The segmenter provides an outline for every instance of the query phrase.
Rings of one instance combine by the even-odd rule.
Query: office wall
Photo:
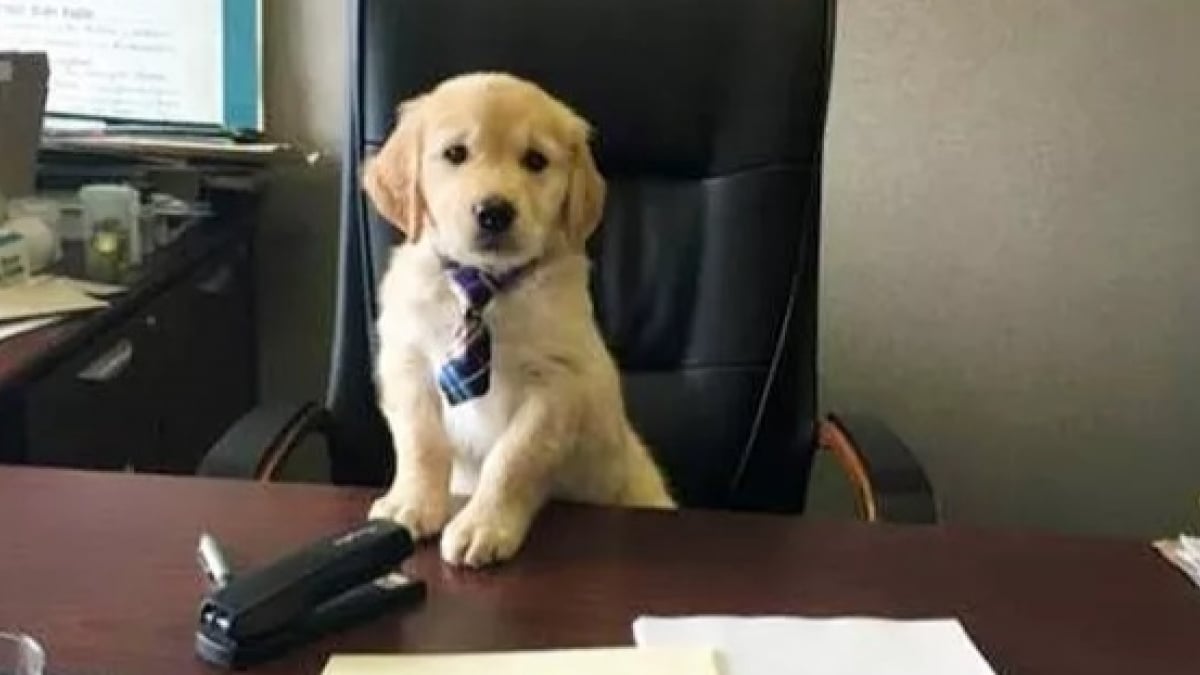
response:
[[[1200,170],[1200,4],[1191,0],[841,0],[840,37],[828,140],[822,310],[822,388],[827,406],[869,408],[886,416],[916,446],[941,491],[951,519],[1114,533],[1160,533],[1200,523]]]
[[[264,0],[264,73],[267,125],[272,137],[288,141],[320,156],[313,165],[291,166],[274,172],[266,194],[263,222],[258,235],[260,372],[264,400],[307,400],[321,397],[324,389],[333,306],[337,235],[340,147],[344,113],[345,59],[344,3],[339,0]]]
[[[840,39],[828,142],[822,312],[822,390],[825,406],[866,408],[883,414],[913,443],[940,488],[947,514],[955,520],[1122,533],[1153,533],[1200,521],[1195,499],[1200,490],[1200,311],[1200,76],[1200,42],[1191,38],[1200,22],[1200,3],[1185,0],[841,0]],[[337,196],[336,153],[342,120],[344,44],[342,2],[327,0],[266,0],[266,76],[271,131],[331,153],[319,168],[289,171],[275,179],[260,247],[264,385],[269,397],[319,394],[323,382],[331,307]],[[830,479],[816,487],[819,494],[835,492]]]

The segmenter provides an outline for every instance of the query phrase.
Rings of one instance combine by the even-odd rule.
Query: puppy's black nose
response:
[[[489,196],[474,205],[473,211],[480,228],[489,234],[502,234],[510,228],[516,216],[516,210],[513,204],[507,199],[496,196]]]

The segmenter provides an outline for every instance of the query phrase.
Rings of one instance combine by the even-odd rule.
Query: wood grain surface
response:
[[[631,644],[630,622],[640,614],[720,613],[921,617],[957,616],[998,673],[1200,673],[1200,593],[1143,543],[948,527],[902,527],[696,511],[666,514],[556,505],[542,515],[517,561],[487,572],[464,572],[444,567],[432,547],[425,547],[405,568],[430,583],[429,599],[415,610],[386,616],[322,640],[253,672],[318,674],[330,652],[424,652]],[[260,563],[310,539],[353,524],[363,516],[371,494],[361,490],[0,467],[0,629],[20,629],[43,640],[56,673],[181,674],[215,672],[192,656],[196,609],[203,588],[193,559],[199,530],[213,531],[225,544],[236,567]]]

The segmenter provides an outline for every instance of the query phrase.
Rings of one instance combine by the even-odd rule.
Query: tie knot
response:
[[[499,273],[494,273],[481,268],[462,265],[447,261],[445,267],[449,274],[453,287],[466,309],[481,312],[494,297],[498,293],[513,285],[523,274],[533,266],[533,262]]]
[[[473,310],[480,311],[490,302],[499,288],[498,280],[491,274],[478,268],[460,266],[450,271],[450,276],[453,286],[466,308]]]

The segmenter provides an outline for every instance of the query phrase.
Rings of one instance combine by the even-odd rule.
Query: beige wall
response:
[[[1188,0],[842,0],[839,44],[828,141],[822,328],[823,389],[827,406],[865,407],[883,413],[920,451],[953,519],[1125,533],[1157,533],[1200,522],[1200,174],[1200,3]]]
[[[1200,485],[1200,208],[1200,39],[1200,3],[1190,0],[843,0],[828,146],[822,321],[822,388],[826,407],[859,407],[882,413],[917,447],[955,520],[1129,533],[1155,533],[1200,520],[1195,501]],[[265,391],[272,398],[319,393],[326,365],[337,213],[337,163],[329,158],[320,167],[281,174],[271,192],[260,252]],[[335,153],[342,130],[344,33],[342,3],[331,0],[267,0],[267,98],[272,132]]]
[[[323,395],[333,306],[338,216],[339,160],[345,101],[345,4],[339,0],[264,0],[264,83],[268,132],[275,138],[289,141],[322,156],[313,166],[288,167],[275,173],[267,193],[264,219],[258,235],[259,286],[260,368],[264,400],[309,400]]]

